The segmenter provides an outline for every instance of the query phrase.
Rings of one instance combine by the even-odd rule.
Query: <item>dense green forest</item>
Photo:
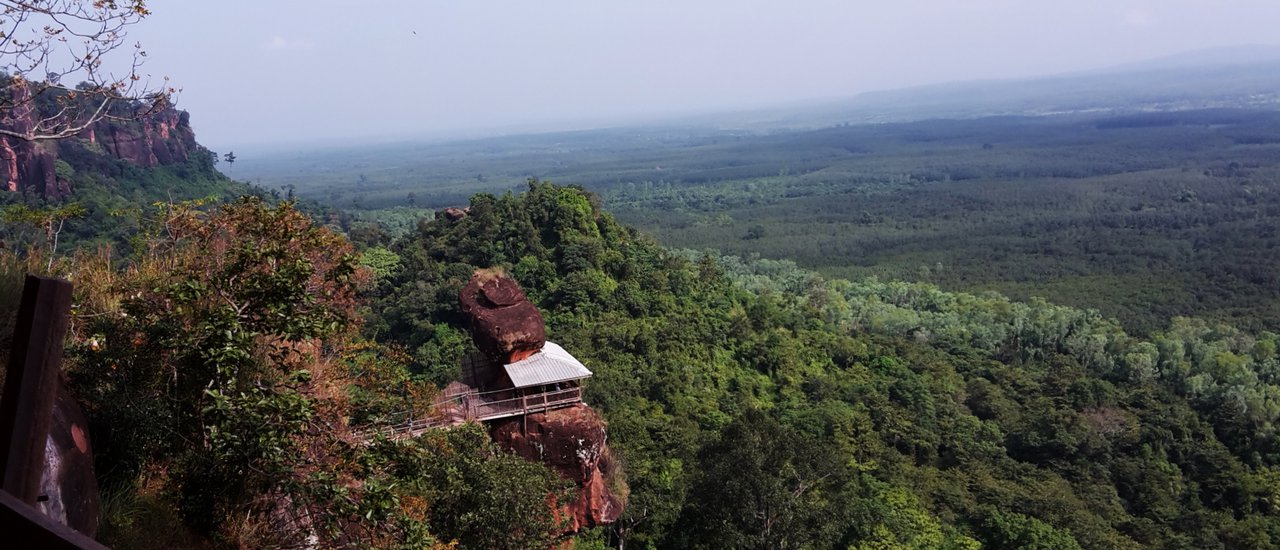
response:
[[[933,121],[751,136],[654,130],[609,142],[584,133],[566,155],[598,160],[562,166],[598,192],[478,173],[398,206],[345,212],[292,199],[309,191],[292,187],[267,190],[226,179],[206,151],[179,165],[145,169],[110,159],[81,140],[64,143],[58,173],[75,191],[63,200],[9,195],[3,287],[11,303],[22,271],[50,272],[78,282],[66,377],[89,417],[105,504],[101,539],[121,548],[286,546],[310,538],[332,545],[387,547],[539,548],[573,539],[577,547],[704,548],[1271,548],[1280,546],[1280,359],[1277,355],[1274,236],[1279,115],[1267,111],[1212,110],[1171,113]],[[497,267],[513,275],[545,314],[549,334],[593,368],[585,400],[604,414],[627,508],[615,524],[569,535],[546,499],[572,499],[573,488],[546,467],[504,452],[479,425],[436,431],[411,441],[365,440],[360,434],[405,410],[422,412],[472,347],[456,299],[474,269]],[[494,166],[548,157],[539,137]],[[435,205],[469,206],[461,219],[433,215]],[[477,185],[499,189],[463,199]],[[360,199],[375,203],[379,185]]]
[[[245,170],[267,184],[295,186],[299,195],[352,210],[354,217],[394,235],[412,229],[412,219],[436,208],[462,205],[470,192],[516,190],[527,175],[580,184],[600,195],[609,211],[673,247],[717,250],[727,254],[791,260],[831,277],[920,281],[970,293],[994,290],[1022,301],[1038,295],[1056,303],[1097,309],[1139,335],[1165,329],[1171,316],[1192,315],[1258,330],[1278,329],[1280,256],[1274,247],[1280,114],[1273,110],[1223,108],[1168,112],[1096,113],[1030,117],[998,117],[830,127],[821,130],[762,132],[650,127],[489,139],[463,143],[346,150],[271,159]]]
[[[1275,429],[1280,407],[1275,337],[1184,318],[1149,338],[1131,337],[1115,322],[1090,311],[999,297],[948,293],[928,284],[829,280],[788,263],[670,252],[601,211],[590,194],[535,182],[524,195],[477,195],[464,219],[427,222],[392,247],[400,266],[379,288],[368,330],[406,345],[423,377],[446,381],[467,344],[452,298],[475,267],[502,266],[517,278],[544,310],[550,336],[580,353],[596,372],[586,400],[606,413],[612,443],[622,450],[630,491],[627,512],[604,536],[632,547],[822,547],[1267,548],[1280,544],[1280,469]]]
[[[218,154],[197,144],[187,114],[170,108],[178,87],[151,88],[141,44],[124,38],[128,27],[151,14],[143,1],[5,3],[9,30],[0,34],[0,142],[9,192],[0,195],[0,326],[0,357],[30,347],[14,341],[16,312],[29,273],[64,278],[75,288],[58,361],[56,424],[45,450],[47,477],[64,486],[39,498],[52,520],[73,523],[57,509],[73,499],[92,512],[77,528],[114,548],[693,549],[979,550],[1280,549],[1280,54],[1267,46],[1194,54],[1058,77],[927,86],[790,109],[689,117],[678,123],[441,142],[322,149],[272,156]],[[490,323],[489,337],[529,336],[524,358],[548,336],[591,369],[495,397],[462,384],[462,361],[483,349],[481,305],[527,324]],[[295,68],[334,57],[302,35],[279,35],[249,51]],[[434,101],[468,115],[452,91],[407,87],[418,109]],[[274,112],[256,122],[294,131],[327,121]],[[103,75],[112,51],[132,44],[134,62],[126,73]],[[707,60],[732,60],[733,20]],[[447,34],[391,29],[417,47]],[[499,116],[521,117],[497,95],[477,94]],[[634,73],[654,81],[683,70],[665,63]],[[329,139],[353,139],[364,125],[344,112],[346,126]],[[1152,21],[1141,9],[1123,21],[1129,34]],[[49,64],[65,51],[72,56],[69,73]],[[530,58],[561,66],[557,56],[530,49]],[[237,182],[217,168],[237,162]],[[482,61],[498,81],[516,81]]]
[[[1161,329],[1172,315],[1197,315],[1256,328],[1276,329],[1280,259],[1273,243],[1278,213],[1274,207],[1280,170],[1274,161],[1280,120],[1275,112],[1205,111],[1088,119],[1000,119],[921,123],[893,128],[840,129],[775,140],[771,148],[818,151],[842,146],[864,151],[839,161],[822,160],[799,168],[799,175],[774,174],[693,185],[677,182],[630,185],[608,192],[610,208],[621,218],[653,231],[663,243],[678,247],[715,248],[727,253],[791,259],[832,276],[857,279],[872,275],[891,280],[917,280],[968,291],[996,290],[1019,299],[1042,296],[1058,302],[1102,310],[1138,333]]]
[[[290,205],[250,198],[215,206],[165,202],[144,219],[145,247],[122,263],[106,252],[82,251],[54,262],[53,271],[78,282],[67,374],[88,415],[105,499],[103,540],[120,547],[279,546],[316,536],[327,544],[384,547],[537,548],[564,539],[546,496],[573,492],[550,470],[501,451],[475,426],[433,432],[414,440],[359,444],[352,434],[395,411],[422,408],[472,345],[456,306],[458,291],[477,267],[503,267],[544,311],[549,336],[572,350],[594,370],[585,400],[603,413],[626,480],[627,508],[619,522],[575,535],[578,547],[801,548],[1269,548],[1280,546],[1280,442],[1280,363],[1277,336],[1184,317],[1152,335],[1135,336],[1096,312],[987,294],[950,293],[928,283],[832,280],[788,261],[756,260],[663,248],[652,238],[613,219],[590,192],[534,181],[521,194],[475,195],[466,218],[425,220],[407,236],[361,251]],[[38,247],[25,260],[6,255],[9,278],[45,263]]]

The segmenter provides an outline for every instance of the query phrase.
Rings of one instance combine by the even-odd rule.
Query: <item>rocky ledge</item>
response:
[[[622,474],[608,447],[605,423],[598,413],[585,404],[578,404],[571,407],[507,419],[491,424],[490,429],[493,439],[505,448],[527,459],[541,462],[579,486],[579,492],[576,501],[561,505],[561,510],[571,521],[570,531],[610,523],[618,519],[624,509],[627,490]]]

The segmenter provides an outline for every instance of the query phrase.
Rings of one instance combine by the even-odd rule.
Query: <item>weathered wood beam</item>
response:
[[[0,396],[0,488],[30,506],[36,505],[45,459],[45,448],[51,423],[63,350],[63,340],[67,332],[72,294],[72,284],[64,280],[27,275],[18,313],[3,392]]]
[[[56,550],[68,549],[107,550],[105,546],[78,532],[56,521],[4,491],[0,491],[0,525],[3,529],[3,546],[7,548],[24,548]]]

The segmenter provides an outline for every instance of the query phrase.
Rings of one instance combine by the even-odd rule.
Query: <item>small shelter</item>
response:
[[[522,359],[500,366],[482,353],[474,353],[464,358],[462,363],[463,381],[446,389],[447,399],[458,401],[467,419],[487,420],[544,411],[572,405],[582,401],[581,381],[592,376],[591,371],[562,347],[552,342],[546,342],[540,350]]]
[[[542,349],[526,358],[503,366],[512,388],[519,390],[552,391],[578,385],[580,381],[593,375],[590,371],[578,360],[560,346],[552,342],[546,342]]]

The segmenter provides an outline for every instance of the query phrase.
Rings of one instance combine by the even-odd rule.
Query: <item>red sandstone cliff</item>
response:
[[[198,147],[186,112],[170,108],[156,113],[152,113],[133,121],[101,120],[72,139],[32,142],[8,136],[0,136],[0,186],[11,192],[29,192],[57,199],[70,193],[69,182],[58,180],[55,163],[60,148],[67,146],[73,140],[80,140],[99,145],[107,155],[144,167],[150,167],[184,163]],[[0,119],[0,127],[24,133],[34,127],[37,115],[24,88],[14,90],[16,107],[3,113]]]
[[[598,413],[585,404],[578,404],[571,407],[497,421],[489,426],[493,439],[504,447],[529,460],[542,462],[579,486],[579,493],[576,501],[563,505],[563,509],[572,520],[571,531],[613,522],[620,516],[625,506],[626,490],[621,473],[607,445],[605,423]]]
[[[54,162],[56,158],[50,149],[57,149],[53,144],[39,144],[7,136],[0,136],[0,184],[7,190],[13,192],[32,190],[48,197],[58,197],[65,193],[65,185],[59,186],[56,175]],[[16,106],[6,112],[0,120],[0,127],[22,133],[30,132],[36,123],[36,114],[30,99],[29,91],[25,88],[14,88],[13,102]]]
[[[608,447],[605,422],[598,413],[585,404],[577,403],[569,407],[497,420],[489,424],[491,436],[500,445],[526,459],[543,463],[579,487],[578,496],[574,502],[556,504],[558,512],[571,519],[570,532],[616,521],[624,509],[627,491],[624,478]],[[500,270],[477,270],[459,295],[461,309],[468,320],[476,347],[497,364],[514,362],[528,357],[542,348],[545,342],[544,321],[537,307],[530,302],[517,282]],[[505,378],[497,376],[484,376],[484,380]]]
[[[81,136],[91,142],[97,142],[113,157],[126,160],[142,167],[150,167],[183,163],[197,147],[193,131],[189,124],[189,115],[184,111],[167,109],[130,123],[106,122],[97,124]]]

